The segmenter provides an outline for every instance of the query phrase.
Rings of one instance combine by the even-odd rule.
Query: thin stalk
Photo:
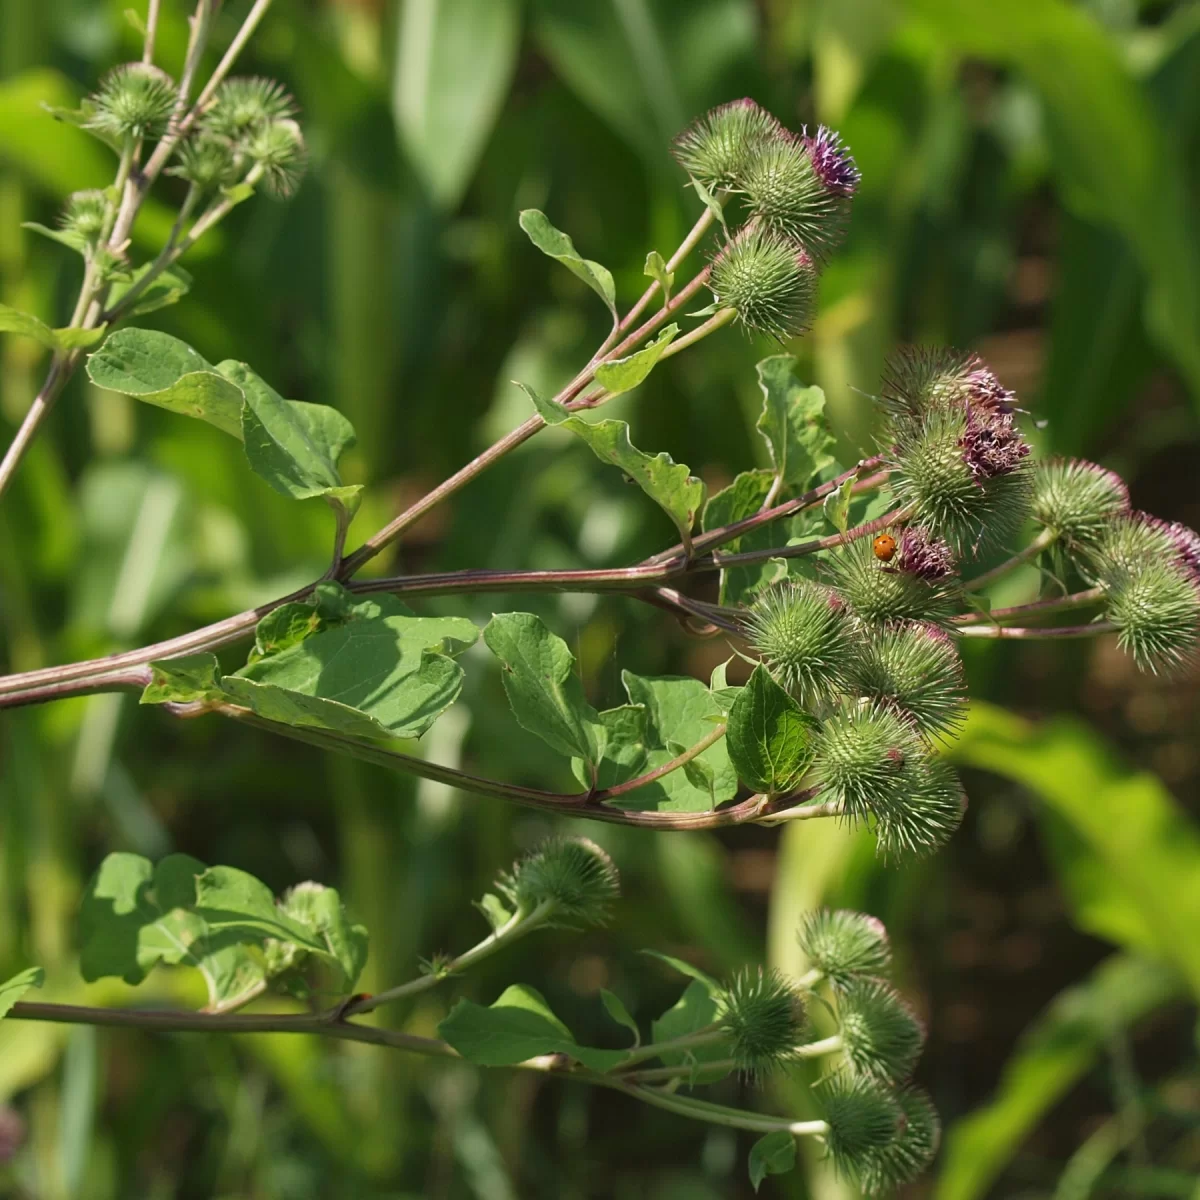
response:
[[[982,616],[994,621],[1041,616],[1085,607],[1104,600],[1105,588],[1097,586],[1089,589],[1055,598],[1046,599],[1015,606],[990,610],[985,615],[977,612],[960,614],[950,619],[953,623],[962,624],[979,621]]]
[[[1034,628],[992,625],[959,626],[952,631],[956,636],[981,638],[1038,640],[1045,639],[1074,639],[1091,637],[1116,631],[1118,627],[1110,621],[1097,621],[1089,624],[1064,627]]]
[[[1033,559],[1057,539],[1058,534],[1049,529],[1044,529],[1022,550],[990,570],[962,584],[964,591],[972,591],[981,590],[1018,567]]]
[[[667,1054],[689,1050],[708,1045],[712,1045],[728,1039],[728,1034],[719,1023],[713,1023],[697,1031],[661,1042],[647,1044],[630,1050],[629,1055],[618,1064],[618,1069],[623,1071],[627,1067]]]
[[[737,314],[733,307],[722,308],[702,324],[684,336],[674,339],[661,354],[659,361],[665,360],[680,352],[733,321]]]
[[[795,1136],[825,1136],[829,1131],[828,1123],[820,1120],[796,1122],[728,1109],[702,1101],[648,1087],[632,1084],[622,1084],[614,1078],[606,1085],[656,1107],[713,1124],[761,1133],[787,1132]]]
[[[689,1079],[701,1069],[705,1071],[720,1070],[732,1072],[740,1066],[737,1059],[709,1060],[699,1063],[641,1069],[627,1073],[622,1072],[620,1077],[626,1081],[641,1083],[666,1082],[676,1079]],[[793,1054],[800,1058],[811,1058],[833,1053],[842,1049],[843,1040],[840,1033],[796,1048]]]
[[[762,824],[773,825],[786,821],[793,821],[846,816],[841,802],[829,801],[818,804],[805,804],[788,808],[773,816],[768,820],[762,820]],[[818,789],[814,788],[812,794],[817,794]]]
[[[419,994],[436,986],[451,975],[458,974],[493,954],[506,945],[544,925],[554,913],[555,905],[551,902],[544,902],[528,913],[518,910],[507,922],[488,937],[452,960],[435,973],[427,974],[369,997],[354,1002],[343,1009],[341,1013],[342,1019],[372,1011],[382,1005]]]
[[[6,489],[22,458],[61,391],[68,377],[65,367],[68,357],[56,352],[45,381],[28,409],[13,439],[0,462],[0,495]]]
[[[193,112],[201,111],[212,98],[220,84],[228,74],[242,51],[264,17],[273,0],[255,0],[254,5],[200,94],[193,106]]]
[[[149,0],[148,5],[142,61],[146,64],[153,63],[161,0]]]
[[[590,797],[592,802],[612,800],[653,782],[681,768],[707,750],[726,734],[727,728],[725,724],[719,724],[702,739],[663,765],[632,780],[592,793]]]

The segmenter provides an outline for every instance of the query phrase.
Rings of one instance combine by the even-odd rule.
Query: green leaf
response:
[[[401,5],[394,70],[393,111],[407,156],[436,204],[443,209],[456,209],[483,152],[489,134],[499,114],[517,64],[520,44],[521,12],[518,0],[408,0]]]
[[[672,288],[674,283],[675,273],[667,269],[667,264],[662,255],[657,251],[652,251],[647,254],[645,262],[644,274],[658,283],[662,292],[664,308],[669,302]]]
[[[278,653],[300,643],[325,627],[326,623],[319,609],[311,603],[293,602],[279,606],[259,621],[255,633],[255,644],[248,661],[252,663],[270,655]]]
[[[730,708],[726,740],[730,758],[742,782],[752,790],[770,795],[786,794],[798,786],[813,758],[813,740],[818,723],[777,683],[763,665],[759,664]]]
[[[353,988],[365,965],[368,951],[368,936],[365,927],[351,922],[336,890],[317,883],[308,882],[291,889],[282,899],[281,906],[286,915],[322,943],[341,971],[343,984],[347,990]]]
[[[1158,1009],[1181,998],[1184,988],[1177,972],[1138,956],[1114,955],[1100,964],[1087,980],[1062,992],[1023,1034],[1016,1051],[1008,1061],[992,1101],[949,1127],[946,1135],[934,1200],[980,1200],[989,1193],[1002,1170],[1045,1114],[1108,1053],[1115,1039],[1126,1037],[1137,1023]]]
[[[724,720],[721,706],[708,688],[699,680],[683,676],[642,677],[625,670],[621,678],[632,705],[643,707],[646,713],[645,743],[648,751],[642,771],[653,770],[679,755],[678,747],[689,748],[713,732],[714,720]],[[615,800],[613,805],[630,809],[685,812],[707,811],[735,797],[739,781],[722,738],[690,762],[691,771],[678,769]]]
[[[31,967],[0,983],[0,1019],[6,1016],[28,990],[42,987],[44,980],[44,970],[39,967]]]
[[[152,680],[142,692],[140,699],[141,704],[186,703],[201,701],[216,701],[222,699],[219,662],[212,653],[203,653],[174,659],[150,663]]]
[[[486,918],[493,931],[499,930],[510,920],[513,914],[494,893],[486,893],[474,904]]]
[[[569,236],[555,228],[541,210],[527,209],[520,212],[519,223],[536,248],[565,266],[600,296],[616,322],[615,285],[611,273],[599,263],[580,257]]]
[[[788,1173],[795,1167],[797,1156],[796,1138],[785,1130],[779,1130],[766,1135],[755,1142],[751,1148],[748,1161],[749,1176],[756,1194],[767,1175]]]
[[[820,471],[832,463],[834,442],[825,417],[825,395],[819,387],[804,387],[795,378],[796,359],[788,354],[761,359],[756,368],[763,397],[763,410],[755,426],[766,441],[775,470],[785,488],[801,492],[807,489]]]
[[[156,330],[123,329],[115,332],[87,359],[87,374],[98,387],[122,393],[159,407],[208,422],[224,432],[242,440],[241,418],[243,396],[240,388],[183,341]]]
[[[693,1032],[714,1020],[717,1011],[715,1000],[724,990],[718,981],[686,961],[670,955],[650,949],[642,949],[641,953],[664,963],[679,973],[692,979],[703,986],[706,995],[714,1000],[713,1015],[684,1032]],[[658,1033],[657,1024],[652,1039],[657,1042],[665,1039]]]
[[[606,1011],[613,1021],[630,1031],[633,1037],[632,1047],[637,1048],[641,1043],[641,1037],[637,1023],[632,1017],[624,1003],[617,995],[606,989],[600,988],[601,999]]]
[[[856,480],[851,476],[835,491],[829,494],[826,498],[823,506],[826,518],[835,528],[840,533],[845,533],[849,526],[849,515],[853,489]]]
[[[577,416],[570,416],[559,423],[581,438],[601,460],[618,467],[668,514],[683,539],[687,540],[696,517],[704,502],[705,486],[702,481],[691,476],[689,468],[683,464],[676,464],[666,452],[651,456],[635,448],[630,441],[628,423],[617,420],[604,420],[589,424]]]
[[[244,400],[241,415],[242,434],[247,458],[253,470],[279,493],[299,499],[315,497],[343,486],[337,467],[338,458],[355,440],[353,427],[344,416],[328,406],[285,400],[244,363],[224,362],[217,369],[241,390]]]
[[[583,696],[582,686],[574,670],[574,658],[563,640],[551,632],[537,615],[525,613],[495,614],[483,633],[484,642],[501,663],[504,688],[517,721],[524,729],[538,736],[559,753],[583,760],[591,776],[600,763],[600,717]]]
[[[21,227],[65,246],[78,253],[83,253],[88,245],[88,241],[83,235],[72,229],[54,229],[36,222],[26,221],[21,223]]]
[[[1079,721],[1060,717],[1036,725],[987,704],[972,703],[964,733],[951,752],[956,762],[1002,775],[1027,787],[1040,801],[1050,848],[1066,866],[1063,878],[1081,927],[1170,963],[1188,979],[1194,995],[1200,996],[1200,946],[1193,932],[1200,927],[1200,831],[1155,776],[1125,766],[1098,735]]]
[[[266,718],[288,724],[329,728],[358,737],[419,737],[459,695],[464,672],[450,657],[476,642],[479,629],[465,618],[414,617],[400,602],[385,596],[379,600],[355,605],[346,621],[323,629],[255,661],[220,682],[223,692]],[[275,625],[266,634],[273,637]]]
[[[712,194],[704,183],[698,179],[689,176],[691,184],[698,196],[720,225],[727,230],[727,224],[723,206],[717,198]]]
[[[189,292],[193,281],[189,272],[176,265],[164,269],[138,296],[129,310],[120,314],[125,318],[147,314],[177,303]],[[152,264],[148,263],[136,268],[127,279],[114,283],[110,290],[107,306],[109,312],[117,307],[123,297],[150,271]]]
[[[716,997],[719,989],[715,982],[696,971],[697,977],[692,980],[676,1003],[651,1024],[651,1038],[654,1044],[669,1041],[696,1033],[709,1027],[718,1019],[719,1009]],[[718,1042],[684,1050],[666,1051],[659,1056],[666,1066],[689,1066],[694,1069],[688,1081],[691,1086],[715,1082],[731,1074],[729,1066],[715,1067],[705,1065],[730,1058],[729,1046]],[[689,974],[686,964],[664,955],[653,955]]]
[[[62,350],[86,347],[100,340],[104,334],[104,327],[89,330],[74,328],[53,329],[36,317],[4,304],[0,304],[0,332],[8,332],[31,338],[49,350]]]
[[[679,332],[678,325],[672,324],[664,328],[655,340],[628,357],[602,363],[595,369],[595,380],[613,396],[632,390],[641,384],[648,376],[661,357],[664,351]]]
[[[513,1065],[541,1055],[563,1054],[594,1070],[609,1071],[626,1057],[626,1051],[603,1050],[578,1046],[568,1028],[553,1014],[541,993],[526,985],[512,985],[487,1009],[466,999],[459,1001],[438,1027],[438,1034],[462,1056],[477,1065],[490,1066]]]
[[[585,788],[608,788],[625,783],[643,773],[647,763],[648,716],[645,708],[639,705],[625,705],[600,712],[596,732],[599,761],[594,780],[587,764],[580,758],[572,758],[572,769],[576,777]]]
[[[235,937],[211,938],[204,920],[194,913],[196,879],[205,869],[204,864],[186,855],[169,855],[154,868],[148,860],[132,853],[108,854],[87,887],[80,908],[80,971],[86,981],[113,975],[137,985],[157,963],[192,966],[201,972],[208,987],[210,1007],[229,1003],[257,988],[263,980],[262,969]]]

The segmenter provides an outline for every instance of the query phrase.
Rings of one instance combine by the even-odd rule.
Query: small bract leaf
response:
[[[536,209],[527,209],[520,213],[519,224],[535,246],[545,254],[558,261],[596,292],[604,301],[615,322],[617,318],[615,299],[615,285],[611,273],[599,263],[584,259],[578,254],[570,237],[553,226],[545,214]]]
[[[438,1027],[438,1034],[466,1059],[479,1065],[490,1066],[513,1065],[544,1054],[563,1054],[594,1070],[609,1071],[625,1057],[626,1051],[596,1049],[577,1045],[569,1029],[553,1014],[543,996],[533,988],[523,985],[512,985],[487,1009],[468,1000],[460,1000]]]
[[[748,682],[732,705],[729,715],[727,741],[731,760],[742,782],[752,790],[770,795],[785,794],[797,787],[813,758],[813,739],[819,725],[772,677],[762,664],[755,667]]]
[[[666,262],[658,251],[650,251],[645,260],[644,274],[658,283],[663,295],[663,302],[664,308],[669,302],[675,276],[673,271],[668,271]]]
[[[795,1167],[797,1156],[796,1138],[785,1130],[779,1130],[766,1135],[755,1142],[750,1151],[748,1162],[748,1169],[752,1185],[756,1194],[767,1175],[788,1173]]]
[[[520,381],[512,381],[525,392],[530,399],[538,413],[549,427],[559,425],[566,421],[570,414],[563,406],[556,401],[544,399],[530,386]]]
[[[53,329],[36,317],[4,304],[0,304],[0,332],[9,332],[27,337],[40,343],[43,347],[52,350],[80,348],[92,345],[103,337],[105,331],[103,327],[88,330],[73,328]]]
[[[633,1048],[638,1047],[641,1043],[641,1037],[637,1023],[632,1017],[624,1003],[617,995],[606,989],[601,988],[600,993],[601,999],[607,1013],[614,1021],[630,1031],[633,1037]]]
[[[177,265],[164,270],[137,295],[130,308],[120,313],[123,318],[147,314],[176,303],[188,293],[193,282],[190,273]],[[114,284],[110,289],[107,308],[111,311],[119,306],[124,296],[150,271],[152,264],[145,264],[133,271],[129,278]]]
[[[143,691],[139,702],[144,704],[187,703],[221,699],[219,660],[209,652],[150,664],[152,679]]]
[[[40,988],[44,981],[44,970],[40,967],[31,967],[0,983],[0,1019],[7,1015],[28,990],[35,987]]]
[[[483,633],[484,642],[501,663],[504,688],[518,723],[562,754],[583,760],[593,776],[600,761],[600,716],[586,700],[574,666],[574,658],[564,641],[550,631],[537,615],[525,613],[495,614]]]
[[[53,229],[37,222],[27,221],[21,223],[21,227],[53,241],[57,242],[77,252],[82,253],[88,245],[87,239],[74,229]]]
[[[824,414],[826,396],[820,387],[803,387],[795,377],[796,359],[790,355],[778,355],[761,360],[756,368],[763,397],[763,409],[756,426],[767,443],[775,469],[785,487],[804,491],[822,470],[833,462],[834,441]]]
[[[845,480],[843,484],[835,491],[826,497],[823,508],[827,519],[839,533],[845,534],[849,526],[849,515],[853,488],[856,480],[852,477]]]
[[[678,333],[678,325],[672,324],[662,330],[656,339],[635,353],[625,358],[602,363],[595,369],[595,380],[613,396],[632,390],[641,384],[650,373],[661,357],[664,351]]]

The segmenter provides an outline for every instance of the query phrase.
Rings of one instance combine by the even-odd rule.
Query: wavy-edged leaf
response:
[[[757,1193],[764,1179],[769,1175],[788,1173],[795,1168],[797,1157],[796,1137],[784,1130],[777,1130],[759,1139],[752,1145],[748,1160],[748,1170],[753,1189]]]
[[[184,703],[220,700],[223,695],[220,682],[220,665],[215,655],[207,652],[193,655],[150,663],[151,681],[144,689],[140,698],[141,704]]]
[[[563,1054],[593,1070],[609,1071],[626,1057],[626,1051],[605,1050],[579,1046],[570,1031],[555,1015],[539,992],[525,985],[512,985],[488,1008],[464,999],[459,1001],[438,1026],[438,1034],[468,1061],[485,1066],[513,1065],[541,1055]]]
[[[785,794],[798,786],[813,759],[813,740],[818,724],[783,687],[777,683],[766,668],[759,663],[730,708],[726,740],[730,758],[742,782],[754,791],[772,795]]]
[[[549,257],[561,263],[600,296],[616,322],[615,285],[611,273],[599,263],[582,258],[578,253],[570,237],[556,228],[539,209],[526,209],[520,213],[519,224],[536,248]]]
[[[40,988],[44,981],[44,970],[40,967],[31,967],[0,983],[0,1019],[6,1016],[17,1002],[32,988]]]
[[[790,355],[778,355],[761,360],[757,365],[758,380],[763,396],[763,410],[755,425],[767,444],[775,471],[785,488],[801,492],[807,489],[819,473],[834,462],[833,449],[835,443],[825,416],[825,395],[820,387],[802,385],[795,376],[796,358]]]
[[[602,363],[595,369],[595,380],[613,396],[632,390],[641,384],[649,375],[679,331],[678,325],[672,324],[664,328],[655,339],[639,350],[625,358]]]
[[[484,642],[501,663],[503,685],[518,724],[564,755],[583,760],[591,777],[599,767],[602,738],[600,716],[586,700],[574,666],[574,658],[565,642],[547,628],[539,616],[527,613],[495,614],[483,632]]]

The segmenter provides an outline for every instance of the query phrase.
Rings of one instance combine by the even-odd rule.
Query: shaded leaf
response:
[[[818,727],[816,722],[785,689],[778,684],[763,665],[758,664],[731,707],[728,718],[727,742],[730,758],[742,782],[752,790],[770,795],[785,794],[798,786],[813,757],[813,738]]]
[[[438,1034],[466,1059],[479,1065],[490,1066],[513,1065],[544,1054],[563,1054],[596,1071],[607,1071],[623,1060],[627,1052],[582,1047],[576,1044],[570,1031],[553,1013],[540,993],[526,985],[512,985],[492,1005],[486,1008],[467,1000],[460,1000],[438,1027]]]
[[[797,1157],[796,1138],[785,1130],[779,1130],[766,1135],[754,1143],[749,1153],[748,1168],[751,1182],[756,1194],[767,1175],[788,1173],[795,1168]]]
[[[637,1023],[633,1018],[622,1000],[617,995],[606,989],[600,988],[601,1000],[608,1015],[618,1024],[630,1031],[633,1037],[632,1047],[637,1048],[641,1043],[641,1036]]]
[[[199,701],[214,701],[222,698],[219,662],[212,653],[202,653],[174,659],[150,663],[151,681],[142,692],[140,702],[144,704],[177,703],[189,703]]]
[[[484,642],[501,663],[504,688],[518,723],[562,754],[583,760],[592,775],[600,762],[600,717],[584,697],[582,687],[574,669],[574,658],[564,641],[550,631],[537,615],[525,613],[495,614],[483,633]]]
[[[651,1038],[654,1043],[669,1041],[705,1030],[719,1018],[719,1008],[715,997],[719,989],[714,981],[703,975],[693,979],[675,1004],[652,1023]],[[716,1042],[684,1050],[666,1051],[659,1056],[666,1066],[689,1066],[694,1069],[688,1081],[691,1086],[714,1082],[731,1074],[729,1066],[711,1067],[706,1064],[730,1058],[728,1045]],[[664,955],[655,955],[679,970],[687,966]]]
[[[778,355],[761,360],[757,366],[759,384],[763,394],[763,410],[756,425],[767,444],[775,471],[785,487],[800,492],[806,491],[818,474],[832,463],[834,442],[825,415],[825,397],[822,388],[802,386],[795,377],[796,359],[790,355]]]
[[[611,273],[599,263],[583,259],[576,250],[570,237],[553,226],[545,214],[536,209],[526,209],[520,213],[519,222],[522,229],[539,250],[562,264],[600,296],[616,322],[615,285]]]
[[[643,273],[659,284],[662,294],[662,302],[665,307],[669,302],[674,280],[674,272],[667,269],[667,264],[662,255],[657,251],[652,251],[647,254]]]
[[[600,712],[596,731],[599,762],[593,781],[588,767],[581,758],[572,758],[572,771],[584,787],[608,788],[625,783],[646,771],[647,757],[648,720],[645,708],[639,705],[625,705]]]

